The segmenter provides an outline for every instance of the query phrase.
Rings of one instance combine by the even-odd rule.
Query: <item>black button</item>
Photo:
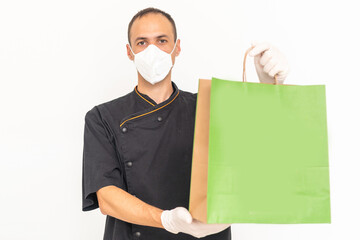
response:
[[[125,127],[123,127],[122,130],[122,132],[125,132],[123,133],[127,132],[127,128]]]
[[[130,160],[128,163],[127,161],[127,166],[130,167],[132,166],[132,162]]]
[[[162,117],[160,116],[159,115],[157,119],[159,122],[162,121]]]
[[[135,236],[138,237],[142,236],[141,235],[141,233],[139,232],[135,232]]]

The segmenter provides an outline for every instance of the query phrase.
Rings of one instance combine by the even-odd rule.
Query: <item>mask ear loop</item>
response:
[[[169,55],[170,57],[171,55],[175,49],[177,44],[177,40],[176,38],[175,44],[173,49]],[[174,64],[171,65],[174,66]]]
[[[170,54],[171,55],[175,49],[177,44],[177,39],[176,39],[174,47]]]
[[[136,54],[134,53],[131,46],[130,47],[130,43],[129,45],[130,49],[134,56],[134,58]]]

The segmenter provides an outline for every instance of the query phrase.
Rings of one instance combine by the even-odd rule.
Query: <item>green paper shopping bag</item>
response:
[[[189,209],[193,217],[208,223],[330,223],[330,199],[327,130],[326,115],[325,85],[285,85],[245,82],[245,54],[244,63],[244,75],[243,82],[224,80],[213,78],[207,88],[209,103],[207,109],[204,104],[197,105],[194,138],[194,147]],[[198,103],[206,94],[204,89],[200,90],[200,81],[199,84]],[[202,126],[203,139],[201,145],[199,141],[199,126]],[[207,154],[197,154],[201,148],[202,152],[207,150]],[[208,123],[205,117],[208,113]],[[206,127],[206,121],[208,125],[208,133]]]

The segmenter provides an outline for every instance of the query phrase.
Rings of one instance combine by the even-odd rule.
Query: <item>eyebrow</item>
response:
[[[136,42],[139,40],[145,40],[149,38],[143,37],[139,37],[135,39],[135,43]],[[169,36],[165,34],[161,34],[163,35],[156,36],[156,38],[163,38],[164,37],[169,38]]]

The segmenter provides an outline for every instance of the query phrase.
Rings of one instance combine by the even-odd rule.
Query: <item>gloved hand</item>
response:
[[[230,224],[209,224],[203,223],[195,219],[193,219],[191,215],[187,209],[183,207],[178,207],[171,210],[166,210],[162,212],[161,217],[162,224],[166,230],[172,233],[177,234],[180,232],[186,233],[198,238],[217,233],[224,230],[230,226]]]
[[[254,61],[258,77],[261,83],[274,83],[274,77],[277,73],[277,79],[279,84],[282,84],[286,78],[289,72],[289,64],[285,56],[274,46],[269,43],[265,42],[260,43],[256,42],[253,42],[252,45],[254,48],[249,52],[249,56],[254,57]]]

